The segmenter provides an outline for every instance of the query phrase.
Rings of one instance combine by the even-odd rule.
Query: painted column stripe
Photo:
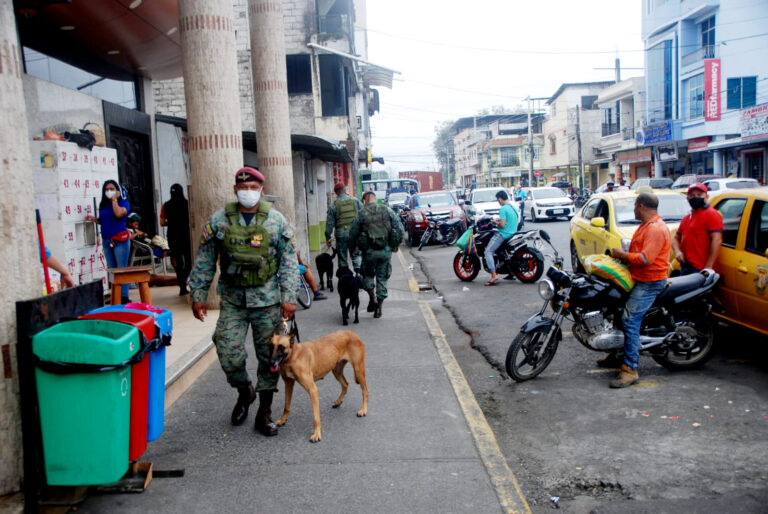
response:
[[[233,134],[211,134],[207,135],[201,135],[190,137],[189,142],[189,147],[190,151],[196,151],[209,150],[223,148],[239,149],[242,148],[242,143],[241,136]]]
[[[291,156],[274,157],[266,156],[260,156],[259,161],[260,165],[265,167],[270,166],[284,166],[291,165],[292,161]]]
[[[188,16],[181,18],[179,26],[181,32],[184,32],[192,30],[205,30],[228,31],[234,31],[233,19],[219,15],[205,14],[197,14],[199,15]]]
[[[267,81],[260,81],[254,84],[254,89],[259,92],[268,91],[287,91],[287,82],[279,80],[269,80]]]

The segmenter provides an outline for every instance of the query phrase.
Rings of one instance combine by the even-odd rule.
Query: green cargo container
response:
[[[126,473],[128,464],[131,367],[125,364],[140,348],[140,336],[136,327],[124,323],[102,320],[75,320],[57,324],[33,336],[32,349],[37,361],[36,377],[46,477],[48,485],[96,485],[116,482]]]

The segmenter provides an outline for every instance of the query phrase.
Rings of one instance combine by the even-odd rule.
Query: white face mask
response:
[[[238,190],[237,193],[238,202],[247,209],[254,207],[260,200],[260,195],[261,191],[249,190]]]
[[[116,195],[116,190],[108,190],[104,193],[106,197],[106,198],[111,199]]]

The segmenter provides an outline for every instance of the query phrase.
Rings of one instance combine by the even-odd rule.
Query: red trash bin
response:
[[[147,431],[149,384],[149,353],[145,353],[141,361],[131,366],[130,426],[129,431],[129,460],[134,461],[140,458],[147,448]],[[134,311],[105,311],[107,312],[92,313],[80,316],[81,319],[95,319],[115,321],[132,325],[142,332],[147,343],[157,337],[155,322],[152,316]]]

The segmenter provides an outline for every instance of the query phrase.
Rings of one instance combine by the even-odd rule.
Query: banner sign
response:
[[[768,135],[768,103],[763,104],[741,110],[741,115],[740,126],[742,139],[759,137]]]
[[[694,152],[707,150],[711,138],[712,137],[708,136],[701,137],[688,140],[688,152]]]
[[[671,121],[665,121],[663,122],[657,123],[644,126],[642,131],[638,131],[636,138],[638,142],[643,145],[651,145],[666,142],[672,140],[672,125]]]
[[[721,119],[721,91],[720,68],[721,66],[720,59],[705,59],[704,63],[705,65],[704,77],[705,81],[704,87],[705,103],[704,107],[705,115],[705,121],[713,121]]]

